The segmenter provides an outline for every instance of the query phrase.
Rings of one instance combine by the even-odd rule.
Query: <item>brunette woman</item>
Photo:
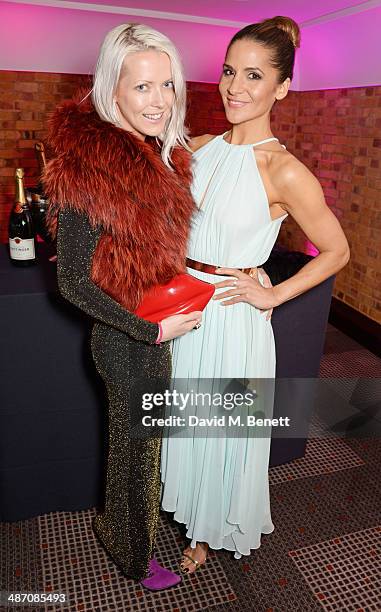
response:
[[[295,48],[299,46],[299,27],[288,17],[277,17],[245,27],[235,35],[228,46],[219,85],[219,89],[231,129],[217,137],[207,134],[192,140],[194,171],[193,194],[200,210],[193,224],[188,254],[188,272],[210,282],[222,277],[216,288],[223,288],[206,308],[202,327],[196,334],[184,336],[174,341],[173,372],[174,379],[221,378],[273,379],[275,375],[275,347],[270,318],[263,313],[303,293],[337,272],[347,263],[349,256],[348,244],[337,219],[326,205],[320,184],[308,169],[281,145],[271,131],[270,114],[273,105],[286,97],[293,74]],[[271,519],[268,477],[270,436],[256,437],[246,435],[203,436],[198,432],[188,438],[171,436],[164,440],[162,454],[163,508],[174,513],[174,519],[186,525],[191,544],[184,552],[182,567],[185,572],[194,572],[206,559],[208,547],[233,551],[237,559],[260,546],[262,533],[270,533],[275,529]],[[290,214],[313,243],[320,253],[291,278],[274,287],[267,283],[259,268],[269,257],[283,221]],[[265,414],[272,412],[272,395],[264,388],[261,399]]]

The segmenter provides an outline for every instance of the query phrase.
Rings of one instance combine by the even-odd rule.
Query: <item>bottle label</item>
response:
[[[22,239],[18,237],[13,238],[9,238],[10,256],[12,259],[19,260],[28,260],[35,259],[35,247],[34,238],[30,239]]]

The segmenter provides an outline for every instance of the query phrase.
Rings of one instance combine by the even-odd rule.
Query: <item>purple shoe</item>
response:
[[[163,567],[157,562],[155,558],[152,558],[149,565],[149,576],[141,581],[140,584],[145,588],[151,591],[159,591],[167,589],[176,585],[180,583],[182,579],[179,575]]]

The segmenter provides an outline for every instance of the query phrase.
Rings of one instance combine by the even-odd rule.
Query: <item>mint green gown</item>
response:
[[[268,470],[270,437],[181,437],[168,435],[163,438],[161,466],[162,490],[162,509],[174,513],[175,520],[186,525],[192,548],[199,541],[208,543],[211,548],[233,550],[237,559],[260,546],[262,533],[271,533],[274,529],[270,509]],[[223,134],[216,137],[196,151],[193,156],[193,197],[198,205],[202,204],[193,221],[188,253],[191,259],[223,267],[242,268],[261,266],[268,259],[286,214],[275,220],[271,219],[268,200],[255,158],[255,146],[264,142],[245,145],[233,145],[226,142]],[[223,307],[219,301],[211,301],[205,309],[201,328],[176,339],[172,347],[174,379],[239,378],[254,379],[275,377],[275,346],[271,323],[260,310],[246,303],[240,303]],[[226,279],[187,268],[190,274],[213,283]],[[272,413],[273,396],[266,394],[271,406],[263,407],[266,414]]]

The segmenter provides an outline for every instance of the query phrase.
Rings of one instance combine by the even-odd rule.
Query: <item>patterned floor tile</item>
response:
[[[136,591],[108,559],[89,533],[93,510],[75,513],[58,513],[59,521],[51,514],[40,518],[41,543],[44,554],[51,546],[53,550],[44,561],[44,579],[36,590],[43,590],[43,587],[66,588],[75,595],[75,603],[66,609],[74,611],[128,610],[132,612],[153,609],[183,612],[194,609],[216,612],[321,612],[321,605],[296,565],[290,562],[288,551],[301,549],[362,528],[366,525],[381,524],[378,501],[381,497],[380,459],[381,453],[381,441],[354,441],[346,442],[357,456],[361,456],[365,463],[357,468],[288,481],[271,488],[271,505],[275,531],[271,534],[262,537],[261,547],[248,558],[234,560],[231,553],[220,551],[209,559],[205,569],[192,579],[184,581],[181,586],[160,595]],[[158,549],[165,564],[174,568],[183,545],[179,532],[164,514],[159,531]],[[14,562],[20,566],[20,560],[15,557]],[[213,576],[211,581],[207,574],[211,571]],[[86,556],[86,565],[81,557]],[[12,574],[12,559],[9,565]],[[219,582],[214,579],[219,573]]]
[[[342,377],[329,377],[319,380],[319,386],[323,386],[331,388],[343,399],[349,403],[358,385],[359,381],[368,380],[375,380],[373,379],[369,379]]]
[[[307,443],[306,452],[304,457],[285,464],[270,468],[269,473],[269,480],[271,485],[275,485],[296,479],[305,478],[318,475],[327,474],[360,466],[365,462],[340,438],[334,436],[325,438],[310,438]]]
[[[296,550],[289,551],[289,555],[301,573],[324,610],[328,612],[361,612],[379,612],[381,608],[381,583],[379,579],[381,572],[381,527],[377,526],[352,533]]]
[[[369,351],[363,350],[354,350],[345,352],[326,354],[322,357],[320,368],[320,377],[373,377],[381,377],[381,359]]]
[[[309,425],[308,434],[308,438],[310,439],[319,438],[317,439],[326,438],[336,438],[338,437],[327,425],[325,421],[319,416],[318,411],[315,411],[311,416]]]
[[[34,592],[67,591],[72,601],[65,607],[47,607],[45,611],[96,612],[140,612],[144,611],[191,612],[198,610],[219,612],[380,612],[380,558],[379,545],[381,518],[381,438],[355,439],[339,436],[326,411],[314,415],[305,457],[270,470],[271,512],[276,531],[262,537],[261,546],[249,556],[236,561],[227,550],[211,554],[205,568],[192,577],[185,577],[180,586],[160,594],[151,594],[123,576],[100,546],[92,533],[91,522],[95,509],[78,512],[59,512],[16,523],[0,523],[0,579],[2,589]],[[378,419],[378,388],[370,386],[364,377],[380,376],[381,361],[329,324],[321,373],[336,395],[332,405],[336,411],[335,418],[344,420],[339,409],[346,403],[351,406],[351,418],[363,411],[368,423],[370,418]],[[175,570],[185,543],[183,531],[163,512],[158,533],[157,556],[164,565]],[[40,607],[16,607],[17,612],[46,612]],[[327,432],[327,422],[333,428]]]
[[[157,612],[184,610],[191,612],[205,609],[211,606],[226,603],[236,598],[217,556],[211,558],[207,566],[195,576],[185,578],[182,583],[173,589],[160,593],[152,593],[143,589],[139,583],[125,578],[109,558],[94,536],[91,525],[91,519],[96,511],[92,510],[73,513],[56,512],[39,517],[40,536],[43,547],[43,566],[45,590],[67,593],[68,605],[61,607],[62,611],[106,612],[128,610],[140,611],[153,609]],[[182,539],[175,524],[171,524],[162,516],[157,539],[158,560],[175,571],[181,555]],[[55,610],[54,606],[46,606],[47,611]]]
[[[324,346],[324,354],[342,352],[356,350],[364,350],[362,346],[357,342],[348,336],[339,331],[335,328],[331,326],[331,328],[327,329]]]
[[[320,604],[315,600],[306,584],[293,564],[289,562],[287,551],[280,551],[274,541],[279,539],[274,533],[262,538],[262,543],[260,549],[253,551],[251,557],[237,561],[233,559],[226,553],[219,553],[230,582],[238,596],[237,600],[228,606],[219,606],[211,610],[218,612],[321,612]]]
[[[38,526],[38,518],[33,518],[28,520],[11,523],[0,522],[0,590],[12,592],[35,593],[41,591],[42,580],[41,555]],[[30,612],[41,609],[31,606],[27,608]],[[5,608],[0,609],[11,609],[20,611],[20,606]]]
[[[336,435],[343,438],[381,438],[381,378],[323,378],[318,381],[316,397],[314,408],[315,415],[324,425],[321,436],[326,435],[324,430],[329,430]]]

